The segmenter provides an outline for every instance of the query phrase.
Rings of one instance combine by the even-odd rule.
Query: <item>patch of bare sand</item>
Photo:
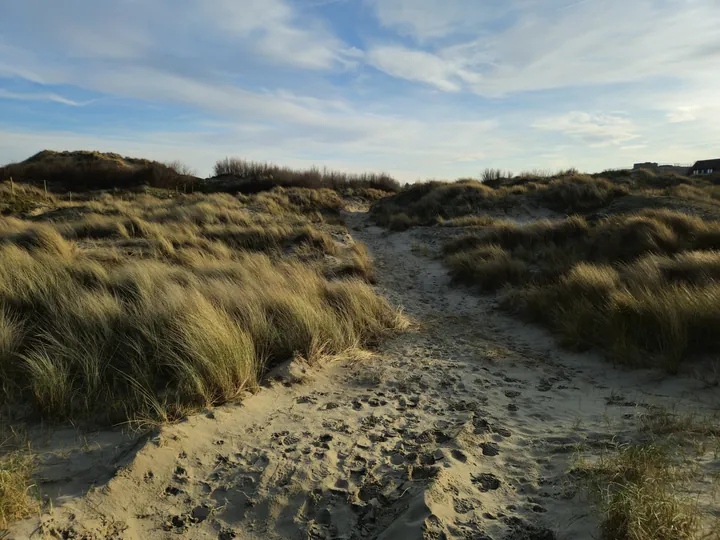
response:
[[[545,332],[510,319],[493,309],[493,299],[450,286],[442,263],[425,256],[435,248],[433,231],[420,229],[392,235],[368,224],[363,213],[347,216],[356,238],[368,244],[375,257],[380,290],[419,321],[421,328],[385,343],[373,357],[338,359],[313,368],[297,364],[275,377],[275,382],[237,406],[225,407],[153,433],[148,440],[125,440],[100,460],[115,476],[97,475],[94,490],[79,498],[74,484],[71,497],[61,498],[39,518],[16,525],[10,538],[38,537],[158,539],[165,538],[382,538],[386,539],[459,538],[506,540],[583,539],[597,537],[597,515],[571,471],[577,452],[597,453],[635,437],[639,416],[656,407],[712,414],[720,404],[717,390],[690,376],[666,377],[656,372],[616,370],[598,357],[561,352]],[[417,244],[427,245],[426,254],[418,253]]]

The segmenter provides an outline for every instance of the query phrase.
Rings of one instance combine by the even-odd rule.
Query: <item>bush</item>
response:
[[[393,231],[404,231],[412,227],[413,223],[410,217],[405,213],[401,213],[392,216],[388,224],[388,228]]]
[[[206,190],[212,191],[219,190],[231,192],[256,193],[278,187],[326,188],[341,191],[363,189],[371,189],[386,192],[396,192],[400,190],[400,183],[385,174],[352,174],[324,169],[313,168],[305,170],[298,170],[266,163],[261,163],[232,158],[226,158],[216,163],[214,169],[215,179],[209,181],[204,184]]]

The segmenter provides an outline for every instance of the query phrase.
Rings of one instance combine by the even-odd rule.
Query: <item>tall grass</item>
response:
[[[559,221],[540,221],[524,225],[496,221],[474,233],[458,237],[445,245],[446,263],[455,279],[492,290],[510,285],[515,287],[505,295],[505,305],[555,329],[567,345],[580,348],[597,347],[604,348],[615,362],[643,366],[660,365],[673,372],[692,354],[720,350],[720,342],[714,329],[720,321],[720,223],[676,212],[652,210],[589,222],[578,216]]]
[[[6,530],[10,523],[17,520],[29,517],[38,506],[37,502],[31,494],[31,474],[33,467],[31,456],[21,453],[13,452],[0,457],[0,531]]]
[[[617,453],[603,455],[601,461],[587,469],[593,490],[599,501],[603,517],[600,528],[601,538],[605,540],[693,540],[701,525],[699,510],[696,502],[679,494],[684,479],[670,457],[667,449],[656,445],[624,446]]]
[[[637,210],[654,202],[660,207],[672,198],[680,206],[684,200],[692,205],[709,206],[717,212],[718,188],[712,180],[683,177],[676,174],[657,174],[646,171],[622,171],[605,176],[580,174],[576,169],[570,169],[552,174],[536,171],[515,176],[498,170],[488,169],[482,175],[481,180],[463,179],[453,182],[433,181],[408,185],[397,193],[378,201],[372,208],[372,216],[379,225],[388,226],[395,216],[401,217],[409,226],[442,224],[456,226],[473,226],[472,219],[481,217],[489,211],[504,211],[508,213],[521,207],[542,207],[568,214],[591,214],[625,198]]]
[[[262,373],[273,364],[298,355],[312,360],[321,354],[337,354],[374,343],[405,326],[405,319],[365,283],[372,279],[372,263],[363,246],[336,241],[332,234],[345,231],[340,225],[327,224],[322,212],[337,211],[337,194],[293,188],[253,196],[191,195],[160,199],[141,194],[121,201],[112,197],[77,203],[59,202],[52,221],[0,218],[0,372],[2,404],[7,410],[28,405],[40,417],[100,424],[142,418],[160,421],[180,417],[189,410],[234,400],[241,392],[255,388]]]

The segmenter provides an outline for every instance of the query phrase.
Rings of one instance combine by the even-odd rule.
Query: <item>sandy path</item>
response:
[[[568,474],[578,443],[595,450],[634,434],[637,416],[652,405],[705,411],[718,406],[717,391],[690,377],[665,378],[653,372],[617,370],[592,355],[575,355],[559,351],[548,334],[493,311],[493,299],[450,286],[443,266],[422,253],[434,243],[433,232],[421,229],[392,235],[368,224],[366,214],[358,213],[347,216],[354,237],[366,243],[375,257],[380,291],[420,322],[420,329],[387,342],[373,358],[337,359],[315,368],[292,367],[286,376],[236,407],[224,407],[162,430],[137,446],[124,461],[105,455],[90,461],[81,450],[66,453],[54,466],[53,475],[71,477],[79,463],[120,467],[112,480],[94,479],[98,487],[82,498],[60,496],[78,488],[58,481],[55,511],[17,526],[11,538],[42,537],[44,531],[72,538],[315,538],[356,539],[363,538],[582,539],[595,537],[597,523],[591,508]],[[117,442],[110,454],[119,454],[126,442]],[[297,375],[304,381],[289,383]]]

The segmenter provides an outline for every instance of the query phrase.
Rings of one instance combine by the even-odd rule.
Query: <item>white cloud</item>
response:
[[[301,16],[289,0],[156,0],[149,2],[134,0],[121,0],[111,3],[88,0],[67,0],[61,3],[49,3],[44,0],[24,0],[3,5],[3,17],[14,22],[17,27],[27,26],[32,31],[15,36],[29,47],[34,39],[50,42],[57,53],[72,59],[127,61],[147,61],[159,56],[162,61],[176,55],[197,62],[199,54],[206,54],[211,50],[215,56],[225,59],[250,53],[275,63],[306,69],[327,69],[345,60],[347,47],[320,21]],[[212,64],[214,59],[209,54],[205,61]],[[206,48],[200,51],[199,43]]]
[[[639,137],[636,126],[627,118],[618,116],[599,114],[594,114],[578,111],[573,111],[563,115],[541,119],[533,123],[534,128],[542,130],[559,132],[593,147],[602,147],[612,145],[619,145]]]
[[[207,173],[214,158],[240,153],[244,157],[298,165],[315,163],[344,168],[397,170],[405,179],[475,175],[486,165],[516,170],[574,165],[591,170],[633,164],[632,151],[643,151],[651,160],[692,160],[696,154],[714,154],[720,141],[720,79],[719,0],[363,0],[373,8],[380,26],[364,26],[368,19],[361,16],[351,30],[335,16],[347,7],[354,16],[351,0],[128,0],[0,1],[0,77],[12,78],[0,98],[56,103],[47,132],[26,132],[22,120],[0,120],[0,160],[24,158],[37,149],[93,147],[165,159],[188,157],[194,167]],[[84,120],[61,106],[81,105],[76,89],[127,99],[103,101],[110,119],[129,113],[116,125],[142,126],[123,133],[62,133],[63,114],[76,127]],[[134,123],[139,113],[157,105],[154,116],[181,133],[146,133],[148,121]],[[376,70],[412,83],[388,87],[388,78]],[[78,130],[103,130],[103,126],[85,126]],[[361,63],[377,68],[352,70]],[[200,122],[202,133],[192,134]]]
[[[466,82],[466,89],[482,95],[495,97],[525,91],[642,81],[652,77],[671,79],[677,78],[702,79],[715,72],[720,61],[720,42],[717,37],[717,29],[720,25],[720,11],[716,0],[636,0],[630,3],[624,0],[596,0],[577,3],[555,0],[539,3],[526,0],[509,0],[503,8],[495,4],[469,5],[465,1],[451,2],[445,9],[445,2],[430,0],[375,0],[376,8],[381,21],[400,27],[410,27],[419,36],[446,35],[463,28],[467,21],[476,21],[479,13],[487,20],[477,28],[478,38],[441,47],[432,52],[447,63],[447,70],[443,75],[446,80],[462,79]],[[504,27],[490,21],[511,11],[510,24]]]
[[[68,99],[54,93],[21,93],[13,92],[0,88],[0,99],[5,99],[27,101],[46,101],[53,102],[76,107],[88,104],[90,102],[80,102]]]
[[[457,76],[456,70],[451,64],[432,54],[422,51],[409,49],[399,46],[382,46],[371,49],[367,55],[367,62],[374,67],[392,76],[412,81],[422,82],[436,87],[441,90],[453,92],[460,90],[461,86],[456,80]]]
[[[310,69],[325,69],[331,67],[345,55],[347,47],[318,21],[300,21],[296,12],[286,0],[206,0],[196,4],[197,13],[199,17],[207,19],[208,26],[214,25],[244,40],[251,41],[261,54],[280,62]]]

